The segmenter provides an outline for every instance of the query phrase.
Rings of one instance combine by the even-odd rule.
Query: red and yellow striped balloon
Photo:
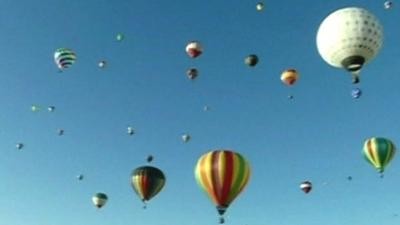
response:
[[[243,190],[247,184],[250,176],[250,168],[249,164],[241,154],[228,150],[217,150],[204,154],[198,161],[195,170],[195,177],[200,187],[206,192],[217,207],[218,212],[222,216],[232,202]],[[221,223],[223,223],[223,219],[221,216]]]
[[[141,200],[145,203],[155,196],[161,191],[165,184],[166,180],[164,173],[159,169],[155,167],[149,166],[141,166],[132,171],[131,178],[131,185],[136,194],[140,197]]]

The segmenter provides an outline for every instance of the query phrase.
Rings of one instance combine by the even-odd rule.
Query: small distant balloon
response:
[[[294,98],[294,96],[292,95],[288,95],[288,99],[290,99],[290,100]]]
[[[305,181],[301,183],[300,186],[300,187],[304,193],[308,194],[312,189],[312,183],[309,181]]]
[[[181,135],[183,136],[181,137],[184,143],[187,143],[189,140],[190,142],[191,136],[187,134],[183,134],[185,135]]]
[[[98,65],[99,68],[105,68],[106,66],[106,61],[103,60],[99,62]]]
[[[48,109],[49,112],[54,112],[55,110],[55,106],[49,106]]]
[[[251,67],[252,67],[256,66],[259,60],[258,56],[254,54],[250,54],[252,55],[247,56],[244,61],[245,61],[245,64]]]
[[[128,127],[127,130],[127,134],[129,135],[133,135],[135,132],[133,128],[132,127]]]
[[[60,136],[64,135],[64,129],[58,129],[57,132],[58,135]]]
[[[24,146],[24,144],[22,143],[17,143],[16,146],[17,149],[19,150],[23,148]]]
[[[77,175],[76,178],[81,181],[82,180],[84,179],[84,175],[80,174],[81,175]]]
[[[116,40],[120,42],[120,41],[124,40],[124,35],[122,33],[118,33],[116,36]]]
[[[149,163],[153,161],[154,157],[151,155],[147,156],[146,162],[147,161]]]
[[[205,111],[209,111],[210,109],[210,107],[208,106],[204,106],[203,109]]]
[[[387,1],[385,2],[384,3],[384,8],[387,9],[387,10],[392,8],[393,4],[393,2],[391,1]]]
[[[285,84],[289,86],[291,86],[295,84],[295,83],[299,78],[299,73],[294,69],[286,69],[281,75],[281,81]]]
[[[257,11],[263,11],[264,9],[264,3],[260,2],[258,3],[257,3],[256,7]]]
[[[97,193],[92,197],[92,201],[95,206],[99,209],[103,207],[106,203],[108,200],[108,198],[106,194],[102,193]]]
[[[361,97],[362,93],[361,89],[357,88],[354,88],[351,92],[351,94],[354,99],[359,99],[357,98]]]
[[[353,179],[352,176],[348,176],[347,179],[347,180],[351,181]]]
[[[31,110],[32,112],[36,112],[40,110],[40,106],[36,105],[32,105],[31,108]]]
[[[196,58],[202,54],[203,50],[203,49],[200,43],[196,41],[192,41],[188,43],[186,47],[186,52],[188,55],[188,56],[192,58]]]
[[[70,49],[66,48],[60,48],[56,50],[54,54],[54,59],[57,66],[60,70],[61,71],[64,69],[71,67],[75,62],[77,58],[75,53]]]
[[[188,68],[186,75],[187,73],[187,77],[191,80],[195,80],[198,76],[199,73],[197,69],[195,68],[190,68],[189,70]]]

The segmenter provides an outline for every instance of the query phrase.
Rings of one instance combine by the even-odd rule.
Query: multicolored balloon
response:
[[[301,183],[300,186],[301,190],[305,193],[308,194],[312,189],[312,183],[309,181],[305,181]]]
[[[297,80],[298,80],[299,76],[298,72],[294,69],[286,69],[281,75],[281,81],[285,84],[289,86],[290,86],[294,85]]]
[[[186,48],[186,52],[188,55],[188,56],[192,58],[196,58],[202,54],[203,50],[203,49],[201,45],[198,41],[191,41],[191,42],[187,44]]]
[[[68,68],[73,64],[75,63],[76,59],[76,54],[71,50],[67,48],[60,48],[56,50],[54,54],[54,59],[56,64],[60,70],[62,70]]]
[[[383,176],[383,171],[384,173],[385,168],[393,158],[395,154],[396,148],[392,141],[388,139],[380,137],[374,137],[367,139],[364,144],[363,153],[364,157],[371,165],[375,167],[378,172]]]
[[[136,194],[140,197],[144,204],[155,196],[161,191],[165,184],[166,180],[163,172],[159,169],[155,167],[149,166],[142,166],[137,168],[132,172],[131,177],[131,185]]]
[[[224,219],[223,216],[229,206],[234,200],[243,190],[247,185],[250,175],[250,168],[249,164],[241,154],[228,150],[215,150],[207,153],[200,157],[195,168],[195,177],[198,184],[208,195],[216,206],[218,212],[220,216],[220,223],[224,223]]]
[[[97,207],[99,209],[101,208],[107,203],[108,199],[107,195],[103,193],[97,193],[92,197],[92,201],[96,208]]]

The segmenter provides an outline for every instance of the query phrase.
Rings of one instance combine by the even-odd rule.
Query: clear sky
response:
[[[400,164],[396,156],[388,167],[384,179],[363,159],[361,152],[365,139],[374,136],[387,137],[400,146],[399,94],[400,72],[400,2],[395,1],[392,10],[384,10],[383,1],[340,0],[322,1],[265,1],[265,11],[256,11],[257,1],[223,1],[67,0],[18,1],[2,0],[0,11],[1,46],[0,75],[0,225],[81,225],[85,224],[108,225],[201,225],[218,223],[218,216],[213,204],[197,185],[193,173],[197,159],[209,150],[231,149],[241,153],[251,163],[252,173],[248,186],[226,212],[226,225],[398,225],[400,221]],[[364,7],[376,15],[384,27],[384,43],[381,52],[362,72],[360,87],[364,92],[357,101],[350,96],[353,85],[348,74],[325,63],[317,52],[315,39],[319,24],[331,11],[348,6]],[[133,169],[144,164],[147,154],[154,155],[153,165],[163,170],[167,178],[166,186],[160,194],[151,200],[146,211],[130,185],[130,174]],[[77,62],[60,74],[53,60],[54,50],[66,46],[77,53]],[[289,68],[296,68],[301,76],[295,86],[287,87],[280,82],[280,73]],[[192,40],[201,41],[205,51],[198,59],[190,59],[185,52],[185,45]],[[107,193],[110,199],[104,208],[96,210],[90,198],[97,192]],[[248,54],[257,54],[261,61],[253,69],[242,62]],[[298,187],[303,180],[311,180],[315,188],[306,196]],[[186,78],[186,69],[196,66],[200,76],[193,82]],[[180,136],[186,132],[192,136],[191,142],[183,143]],[[126,129],[131,124],[137,133],[132,136],[127,135]],[[96,64],[101,60],[107,60],[107,67],[101,70]],[[31,112],[31,104],[43,106],[41,111]],[[115,41],[117,33],[124,33],[125,39],[121,42]],[[20,142],[26,144],[22,150],[17,150],[14,145]],[[57,109],[51,113],[45,109],[53,104]],[[57,136],[58,128],[65,129],[65,135]],[[75,178],[83,173],[86,179],[79,181]],[[294,95],[293,101],[286,98],[290,94]],[[210,107],[209,111],[202,110],[205,105]]]

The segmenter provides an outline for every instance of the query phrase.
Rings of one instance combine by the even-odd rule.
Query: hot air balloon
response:
[[[181,135],[183,136],[181,137],[183,142],[186,143],[189,141],[190,141],[191,137],[191,136],[187,134],[183,134],[185,135]]]
[[[116,36],[116,40],[119,42],[122,42],[120,41],[124,40],[124,35],[122,33],[118,33]]]
[[[264,8],[264,3],[260,2],[258,3],[257,3],[256,7],[257,11],[262,11]]]
[[[58,129],[57,132],[58,135],[60,136],[64,135],[64,129]]]
[[[133,128],[134,127],[129,127],[131,126],[127,127],[127,134],[129,135],[133,135],[135,132]]]
[[[154,157],[152,155],[148,155],[146,159],[147,162],[149,163],[153,161]]]
[[[312,183],[309,181],[305,181],[301,183],[300,186],[301,190],[305,193],[308,194],[312,189]]]
[[[388,139],[380,137],[373,137],[371,138],[366,140],[364,144],[363,153],[364,157],[371,165],[375,167],[377,171],[381,174],[381,177],[383,177],[383,173],[385,169],[385,168],[393,158],[395,154],[395,146],[392,141]]]
[[[361,89],[357,88],[354,88],[351,92],[351,94],[354,99],[359,99],[357,98],[361,97],[362,93]]]
[[[105,68],[107,63],[107,62],[103,60],[99,62],[98,65],[99,68]]]
[[[149,166],[141,166],[132,171],[131,178],[131,185],[136,194],[140,197],[144,204],[155,196],[161,191],[165,184],[166,180],[165,176],[161,170],[155,167]]]
[[[383,29],[377,18],[370,12],[362,8],[352,7],[340,9],[327,16],[319,27],[316,40],[319,53],[324,60],[333,67],[342,68],[350,72],[352,76],[353,83],[359,83],[359,74],[362,67],[373,59],[378,53],[382,46],[383,40]]]
[[[103,207],[106,203],[108,200],[108,198],[106,194],[102,193],[97,193],[92,197],[92,201],[95,206],[99,209]]]
[[[192,58],[196,58],[202,54],[203,50],[203,49],[200,43],[196,41],[191,41],[193,42],[188,43],[186,47],[186,53]]]
[[[55,110],[55,106],[50,106],[47,108],[49,112],[54,112]]]
[[[259,60],[257,55],[253,54],[252,54],[248,56],[247,56],[244,61],[245,61],[245,64],[251,67],[252,67],[256,66]]]
[[[187,77],[191,80],[195,80],[197,78],[198,74],[198,70],[195,68],[190,68],[189,70],[188,68],[186,75],[187,73]]]
[[[281,81],[285,84],[289,86],[290,86],[294,85],[297,80],[298,80],[299,76],[298,72],[294,69],[286,69],[281,75]]]
[[[84,175],[80,174],[81,175],[77,175],[76,178],[81,181],[82,179],[83,181]]]
[[[205,111],[209,111],[210,109],[210,107],[206,105],[206,106],[203,107],[204,112]]]
[[[384,8],[387,9],[387,10],[392,8],[393,4],[393,2],[391,1],[385,1],[384,4]]]
[[[41,107],[37,105],[32,105],[31,108],[32,113],[33,112],[37,112],[40,111]]]
[[[68,68],[73,64],[75,63],[76,59],[76,54],[71,50],[67,48],[60,48],[56,50],[54,54],[54,59],[56,64],[60,70],[60,71],[64,69]]]
[[[224,219],[223,216],[227,209],[234,200],[243,190],[247,184],[250,176],[250,166],[243,156],[238,153],[228,150],[215,150],[207,153],[200,157],[195,168],[195,177],[200,188],[204,190],[208,195],[216,206],[218,212],[220,216],[220,223],[224,223]]]
[[[23,148],[24,146],[24,144],[22,143],[17,143],[16,146],[17,149],[19,150]]]

